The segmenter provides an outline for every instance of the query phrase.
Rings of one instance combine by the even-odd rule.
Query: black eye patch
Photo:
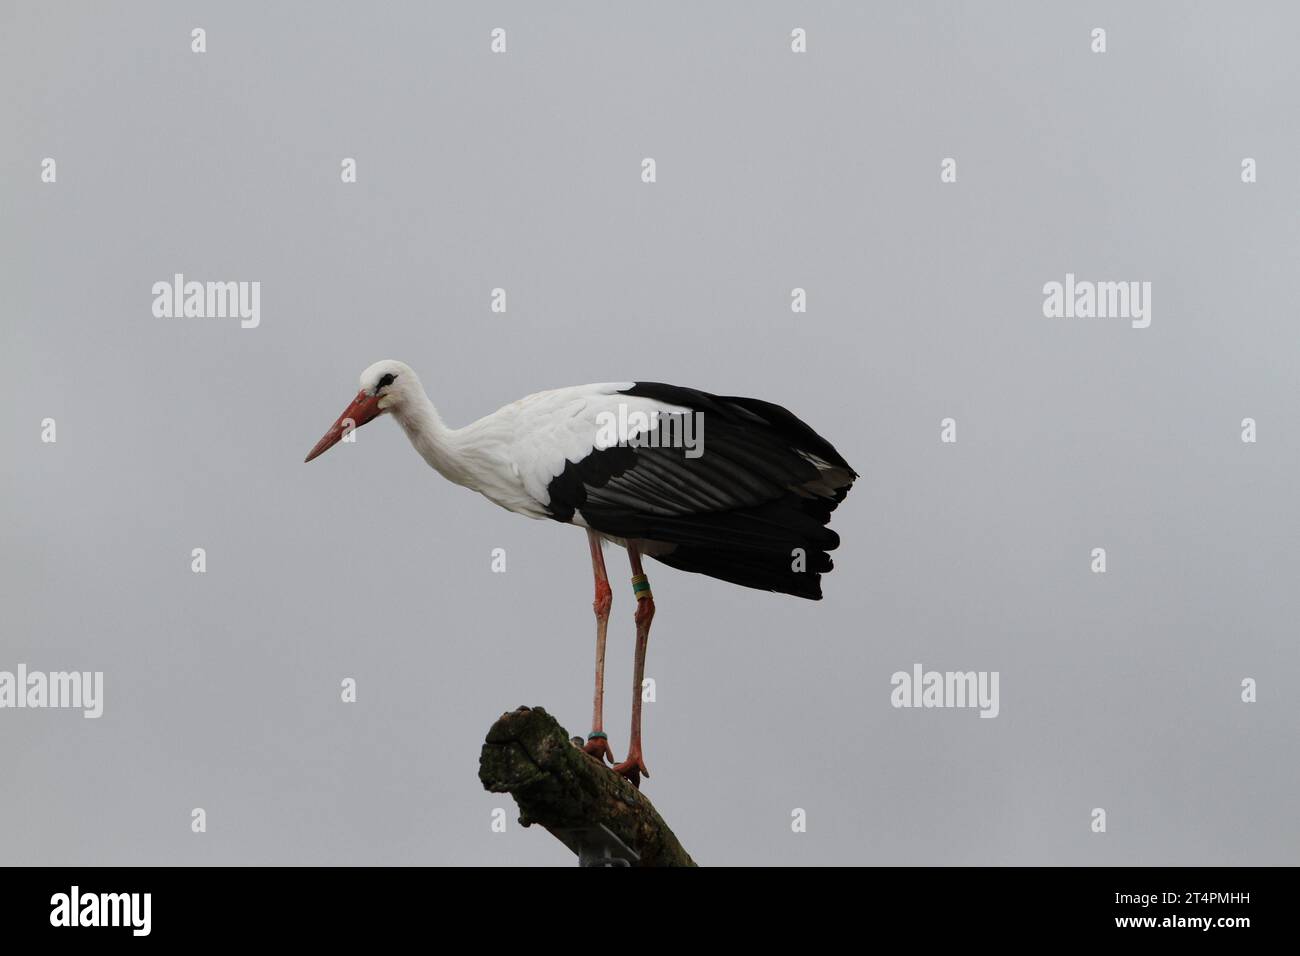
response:
[[[392,373],[386,373],[378,382],[375,389],[377,390],[391,384],[394,380],[396,376]]]

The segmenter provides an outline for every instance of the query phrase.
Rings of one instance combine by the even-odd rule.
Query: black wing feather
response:
[[[816,599],[821,597],[820,575],[833,567],[828,552],[838,547],[839,537],[825,525],[857,475],[833,446],[785,408],[757,399],[715,396],[698,390],[656,383],[638,383],[621,393],[688,409],[703,416],[702,455],[689,459],[682,448],[615,446],[593,452],[577,462],[570,461],[548,487],[550,516],[566,523],[579,513],[587,526],[610,536],[672,544],[672,550],[655,557],[672,566],[744,585]],[[805,567],[796,571],[795,549],[803,550]]]

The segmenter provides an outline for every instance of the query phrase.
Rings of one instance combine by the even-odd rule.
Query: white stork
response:
[[[577,525],[587,530],[595,584],[596,645],[593,725],[584,750],[598,760],[614,762],[603,727],[603,687],[606,633],[612,598],[603,558],[603,540],[627,549],[637,605],[631,732],[627,758],[612,768],[638,786],[641,775],[649,776],[641,750],[641,692],[648,635],[655,605],[641,561],[645,554],[673,567],[754,588],[820,600],[820,575],[833,567],[829,552],[838,546],[838,536],[825,525],[857,475],[833,446],[783,407],[754,399],[717,396],[687,388],[648,382],[595,384],[536,392],[458,430],[444,424],[413,370],[401,362],[386,359],[364,370],[355,398],[305,458],[311,462],[352,430],[387,412],[394,417],[427,463],[447,478],[518,514]]]

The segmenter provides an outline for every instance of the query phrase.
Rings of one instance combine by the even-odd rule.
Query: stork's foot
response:
[[[611,764],[615,764],[615,759],[609,746],[607,738],[603,732],[593,732],[583,747],[584,752],[604,765],[606,760]]]
[[[650,775],[639,749],[629,753],[626,760],[615,765],[611,768],[613,772],[617,773],[629,780],[638,790],[641,776],[648,778]]]

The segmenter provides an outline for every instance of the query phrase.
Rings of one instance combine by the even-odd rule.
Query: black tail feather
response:
[[[800,570],[799,557],[783,551],[739,551],[686,545],[659,557],[660,562],[683,571],[699,573],[746,587],[777,592],[814,600],[822,599],[820,575],[832,570],[834,564],[826,551],[813,550],[805,552],[805,570]]]

